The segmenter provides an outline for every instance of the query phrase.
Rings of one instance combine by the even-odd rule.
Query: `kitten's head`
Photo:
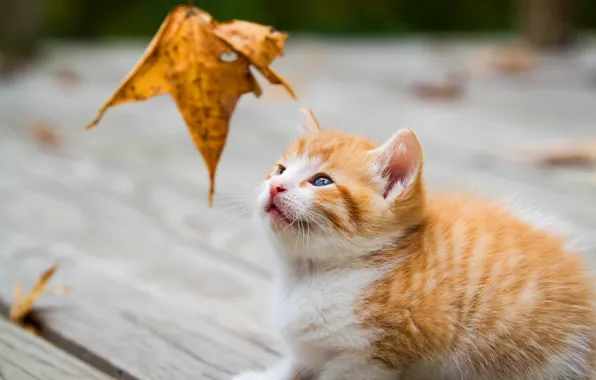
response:
[[[287,251],[303,255],[310,255],[312,259],[334,258],[338,255],[361,255],[395,243],[404,233],[422,221],[425,201],[425,191],[422,179],[423,153],[417,137],[411,130],[401,129],[379,147],[365,138],[341,132],[322,130],[310,111],[304,109],[300,129],[301,137],[293,142],[267,175],[258,197],[258,210],[267,230],[277,243]]]

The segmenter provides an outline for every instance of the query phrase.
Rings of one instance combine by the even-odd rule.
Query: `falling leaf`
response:
[[[262,84],[263,89],[263,93],[262,98],[271,101],[282,101],[287,99],[287,90],[282,86],[276,84],[272,84],[268,82]],[[296,80],[292,81],[296,83]]]
[[[32,135],[35,141],[41,146],[45,148],[49,148],[53,149],[57,148],[60,144],[61,140],[59,134],[55,130],[49,123],[45,122],[41,122],[33,126],[31,130]]]
[[[209,206],[213,204],[216,170],[227,139],[230,119],[241,96],[252,91],[258,98],[263,92],[250,70],[251,65],[261,72],[271,83],[283,85],[294,98],[294,92],[286,81],[268,66],[275,58],[282,55],[287,35],[268,27],[244,21],[233,21],[220,24],[213,20],[210,14],[196,7],[183,5],[174,8],[164,21],[141,59],[112,96],[100,109],[96,119],[88,125],[87,130],[98,124],[107,109],[123,103],[147,100],[152,97],[169,93],[176,103],[196,146],[203,156],[210,177]]]
[[[244,21],[235,20],[230,22],[217,25],[213,33],[229,44],[238,52],[244,56],[273,84],[281,84],[290,94],[293,98],[297,98],[293,89],[282,77],[269,67],[275,58],[277,58],[283,50],[287,35],[278,32],[274,28]]]
[[[44,271],[39,277],[29,293],[28,292],[25,296],[19,283],[15,284],[14,289],[14,298],[13,305],[10,310],[9,315],[10,320],[14,323],[24,326],[24,319],[28,313],[32,310],[33,306],[39,297],[44,291],[49,281],[56,271],[58,267],[55,265]]]
[[[545,165],[554,166],[571,165],[569,166],[590,165],[596,165],[596,139],[582,140],[584,141],[571,142],[555,146],[537,149],[528,152],[529,158],[534,162]]]

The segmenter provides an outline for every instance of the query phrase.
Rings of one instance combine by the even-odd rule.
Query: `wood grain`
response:
[[[34,336],[20,328],[11,324],[4,319],[0,319],[0,379],[9,380],[108,380],[109,377],[77,359],[74,358],[48,343]]]
[[[128,263],[103,261],[86,256],[71,246],[58,246],[43,243],[43,238],[16,231],[6,224],[0,224],[3,254],[0,263],[0,298],[5,313],[11,296],[11,283],[23,280],[27,289],[47,263],[57,261],[60,266],[49,287],[65,284],[72,288],[72,293],[57,296],[47,295],[41,298],[34,312],[34,318],[42,327],[42,333],[51,342],[114,377],[125,379],[176,379],[209,378],[224,379],[243,368],[252,367],[257,368],[272,361],[277,355],[275,345],[263,331],[252,312],[239,302],[243,298],[252,299],[253,285],[242,272],[225,267],[219,269],[208,262],[188,256],[184,265],[182,256],[175,254],[161,260],[163,270],[155,272],[159,279],[156,283],[142,281]],[[184,279],[176,276],[180,268],[167,269],[169,260],[180,264],[187,270],[196,272],[199,280],[207,276],[213,283],[196,284],[189,278],[183,287]],[[155,261],[146,267],[139,265],[141,271],[160,264]],[[179,285],[184,291],[175,290]],[[6,243],[13,246],[8,250]]]
[[[232,119],[229,140],[219,165],[214,208],[207,207],[208,175],[172,100],[166,97],[112,108],[98,127],[86,133],[84,126],[142,53],[141,44],[99,47],[52,45],[50,59],[33,72],[0,89],[0,301],[5,313],[11,300],[12,282],[23,281],[27,288],[41,271],[58,261],[60,268],[52,283],[72,286],[72,294],[42,297],[36,313],[49,341],[116,378],[138,380],[226,379],[240,370],[262,367],[276,359],[279,346],[266,321],[267,293],[276,257],[251,214],[257,186],[293,136],[299,106],[309,105],[324,126],[365,134],[380,142],[401,128],[413,128],[421,138],[426,156],[425,173],[431,189],[472,190],[484,196],[505,197],[516,194],[520,201],[554,212],[587,231],[596,229],[596,192],[574,172],[541,169],[499,159],[509,149],[549,140],[586,137],[594,134],[596,94],[585,80],[590,61],[596,64],[596,47],[558,61],[546,58],[535,71],[514,79],[476,75],[464,97],[458,102],[437,103],[420,100],[407,91],[410,82],[441,76],[451,66],[471,70],[480,44],[456,44],[440,51],[422,42],[402,43],[369,41],[344,43],[293,40],[275,70],[296,80],[300,104],[283,98],[265,99],[243,98]],[[60,137],[61,144],[50,148],[32,139],[29,130],[41,120]],[[82,80],[65,90],[52,75],[56,68],[65,66],[79,74]],[[596,252],[589,243],[586,252],[592,262],[596,259]]]

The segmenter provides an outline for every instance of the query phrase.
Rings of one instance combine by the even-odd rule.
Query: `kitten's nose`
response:
[[[276,194],[286,191],[286,187],[282,184],[278,183],[271,183],[270,186],[270,198],[273,199],[278,195]]]

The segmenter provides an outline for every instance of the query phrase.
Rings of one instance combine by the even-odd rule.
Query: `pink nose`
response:
[[[270,198],[273,199],[280,193],[286,191],[286,187],[283,184],[279,183],[270,183],[270,188],[269,192],[270,194]]]

